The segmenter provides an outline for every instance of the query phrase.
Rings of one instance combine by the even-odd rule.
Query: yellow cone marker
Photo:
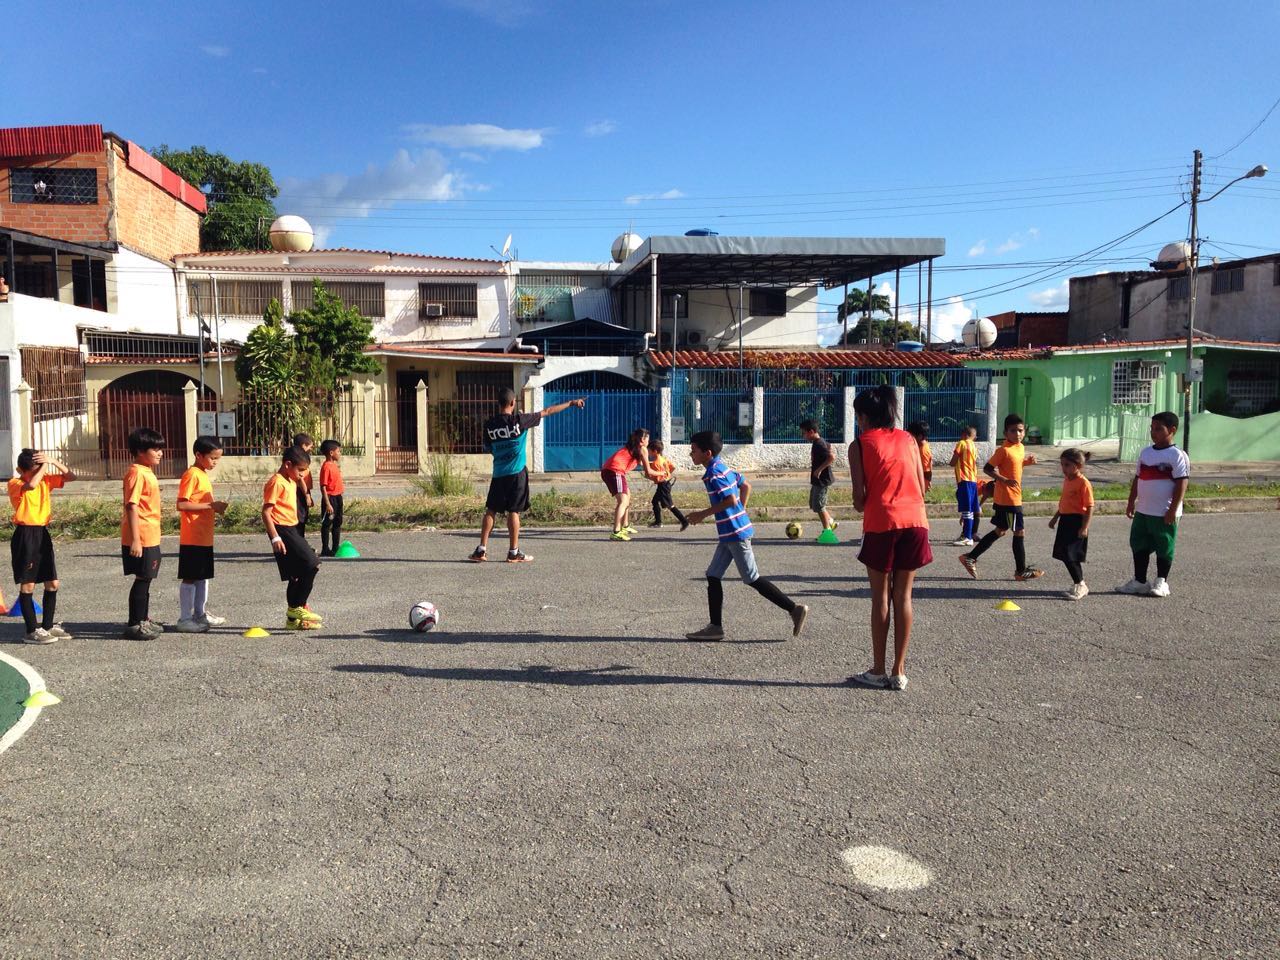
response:
[[[1008,612],[1020,611],[1021,607],[1012,601],[1007,599],[996,605],[996,610]]]
[[[23,707],[32,708],[37,707],[41,708],[59,704],[61,701],[59,697],[52,693],[46,690],[33,692],[23,703]]]
[[[255,626],[250,628],[243,633],[243,637],[255,639],[269,637],[270,633],[265,629],[259,626]]]

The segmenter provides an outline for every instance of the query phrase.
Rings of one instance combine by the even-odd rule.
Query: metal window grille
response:
[[[23,377],[32,388],[32,404],[33,420],[40,421],[84,414],[86,405],[85,378],[83,358],[78,349],[47,347],[21,347],[20,352]]]
[[[1236,416],[1257,414],[1271,409],[1280,395],[1280,363],[1271,358],[1240,358],[1233,361],[1227,376],[1227,395],[1230,408],[1226,412]]]
[[[11,201],[15,203],[34,203],[88,205],[98,204],[97,170],[93,169],[51,168],[11,169],[10,174]]]
[[[167,336],[121,333],[85,332],[83,341],[90,358],[121,360],[176,360],[197,362],[199,353],[199,340],[194,337]],[[214,349],[214,344],[206,340],[205,344],[206,352]]]
[[[1152,402],[1152,385],[1156,377],[1152,374],[1157,372],[1161,365],[1145,363],[1139,360],[1127,360],[1113,362],[1111,403],[1121,405],[1146,405]]]
[[[1190,290],[1189,281],[1189,277],[1185,276],[1169,278],[1167,282],[1167,300],[1177,300],[1188,299]]]
[[[225,317],[261,317],[273,299],[279,301],[283,300],[283,281],[272,281],[219,279],[217,284],[218,296],[218,314]],[[190,312],[205,317],[215,316],[212,294],[212,284],[210,280],[188,279],[188,293]]]
[[[366,318],[385,317],[385,283],[375,282],[324,281],[323,286],[326,291],[340,300],[345,307],[356,309]],[[314,305],[314,286],[312,281],[293,281],[291,285],[292,304],[294,310],[311,309]]]
[[[423,282],[418,284],[419,308],[419,317],[423,319],[434,318],[428,310],[428,305],[439,304],[444,311],[439,319],[450,318],[474,318],[478,317],[477,304],[477,285],[473,283],[445,283]]]
[[[498,390],[513,387],[512,374],[509,369],[487,369],[459,370],[455,373],[457,390],[461,393],[465,391],[470,395],[478,392],[490,394],[488,402],[495,402]]]
[[[754,317],[777,317],[784,316],[787,311],[787,289],[763,288],[754,288],[749,291],[749,314]]]
[[[1239,267],[1226,270],[1214,271],[1211,289],[1212,295],[1243,291],[1244,287],[1244,267]]]

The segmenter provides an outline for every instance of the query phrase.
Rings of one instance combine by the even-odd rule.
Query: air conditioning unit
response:
[[[420,317],[425,319],[434,318],[440,318],[444,316],[444,305],[436,303],[428,303],[421,306]]]
[[[697,330],[689,330],[687,336],[687,344],[690,346],[695,346],[700,345],[703,341],[703,334]]]

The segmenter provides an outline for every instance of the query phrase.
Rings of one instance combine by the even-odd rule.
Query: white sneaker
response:
[[[1082,582],[1072,586],[1069,590],[1065,591],[1064,595],[1068,600],[1077,601],[1088,595],[1089,591],[1087,585]]]
[[[908,677],[904,674],[895,674],[888,676],[886,685],[887,689],[897,691],[903,691],[907,689],[908,683]]]
[[[34,630],[24,636],[24,642],[28,644],[45,645],[57,642],[58,638],[42,627],[38,627]]]
[[[1131,580],[1115,588],[1117,593],[1132,595],[1149,595],[1151,587],[1145,582],[1135,579]]]
[[[211,626],[219,626],[223,625],[227,622],[225,617],[215,615],[206,611],[203,616],[195,617],[196,622],[204,622]]]
[[[966,538],[957,538],[956,540],[952,541],[950,545],[959,547],[970,546],[974,546],[974,541]]]
[[[882,689],[886,688],[888,683],[888,677],[883,673],[876,673],[871,670],[867,670],[860,674],[848,678],[848,682],[854,685]]]
[[[179,619],[174,628],[176,632],[183,633],[201,633],[206,632],[210,629],[208,623],[192,619]]]
[[[1166,579],[1158,577],[1150,587],[1149,595],[1155,597],[1161,598],[1170,596],[1171,591]]]

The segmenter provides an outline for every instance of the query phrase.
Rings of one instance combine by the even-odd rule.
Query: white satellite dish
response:
[[[503,256],[507,255],[511,247],[513,239],[513,235],[509,233],[503,245],[501,252]]]

